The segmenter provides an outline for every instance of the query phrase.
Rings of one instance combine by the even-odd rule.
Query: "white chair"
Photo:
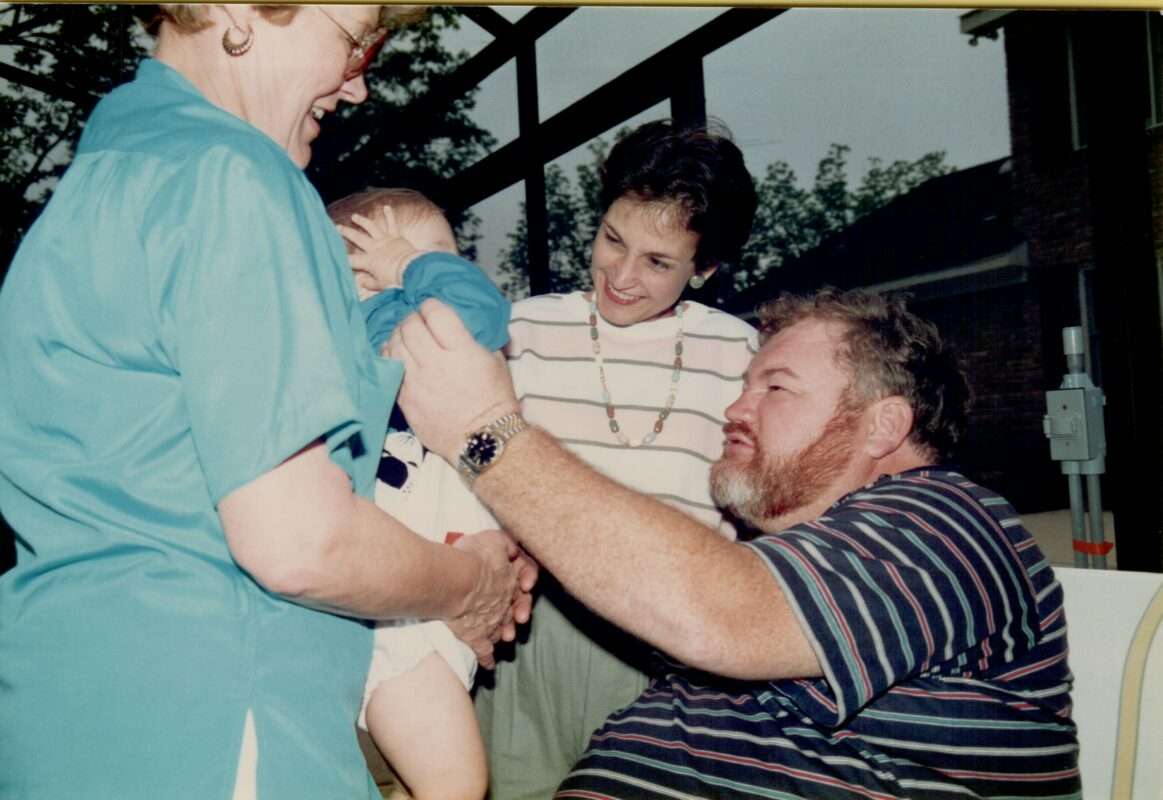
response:
[[[1073,692],[1074,718],[1079,730],[1082,795],[1085,800],[1163,800],[1163,574],[1054,567],[1055,573],[1063,586],[1069,639],[1069,663],[1075,677]]]

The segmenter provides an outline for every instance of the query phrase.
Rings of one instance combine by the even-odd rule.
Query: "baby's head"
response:
[[[352,227],[352,216],[357,215],[381,220],[384,206],[391,206],[401,236],[418,251],[440,251],[458,255],[455,236],[441,209],[421,192],[406,188],[372,188],[343,197],[329,204],[326,209],[333,222]],[[354,247],[349,241],[345,243],[349,255],[354,251]],[[366,292],[361,290],[361,296]]]

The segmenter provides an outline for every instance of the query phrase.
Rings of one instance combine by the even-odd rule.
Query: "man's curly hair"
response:
[[[762,342],[798,322],[815,319],[844,325],[843,341],[836,354],[838,366],[847,370],[851,378],[843,402],[859,408],[886,396],[901,396],[910,404],[914,417],[910,441],[938,463],[950,460],[965,437],[970,395],[968,383],[955,354],[942,340],[935,325],[908,311],[904,295],[885,295],[859,290],[840,291],[828,287],[810,295],[782,294],[758,309]]]

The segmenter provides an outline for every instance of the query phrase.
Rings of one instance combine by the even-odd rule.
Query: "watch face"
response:
[[[479,467],[486,466],[491,463],[498,453],[500,446],[500,442],[491,432],[481,431],[472,435],[468,440],[464,453],[466,458],[475,465]]]

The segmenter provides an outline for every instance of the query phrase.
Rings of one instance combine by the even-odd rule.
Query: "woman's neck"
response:
[[[178,72],[197,88],[207,101],[242,119],[248,119],[238,71],[229,64],[218,64],[219,48],[216,41],[218,36],[213,26],[202,31],[187,33],[179,33],[163,23],[153,57]],[[225,52],[221,52],[221,58],[230,58]]]

